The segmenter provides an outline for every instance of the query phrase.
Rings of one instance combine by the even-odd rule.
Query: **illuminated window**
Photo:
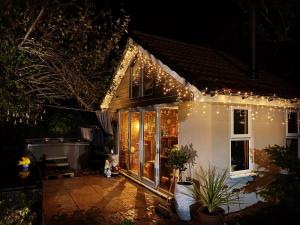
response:
[[[134,98],[152,95],[153,93],[153,87],[155,72],[153,69],[148,66],[142,66],[142,65],[139,59],[136,59],[134,63],[132,63],[130,73],[131,74],[130,79],[130,98]]]
[[[230,150],[230,159],[231,164],[230,165],[230,169],[231,175],[236,175],[245,173],[250,172],[252,167],[252,163],[250,159],[251,139],[251,121],[249,118],[249,109],[245,108],[241,109],[242,108],[234,108],[234,106],[231,110],[231,127]]]

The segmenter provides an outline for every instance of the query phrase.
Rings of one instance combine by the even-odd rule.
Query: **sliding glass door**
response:
[[[142,115],[143,115],[142,122],[143,120],[143,145],[142,160],[141,164],[142,168],[142,178],[146,180],[151,181],[154,185],[155,179],[155,160],[157,152],[156,151],[156,143],[155,139],[156,129],[156,111],[144,111]]]
[[[138,176],[139,174],[139,165],[140,165],[139,161],[141,148],[140,147],[140,112],[130,112],[130,137],[129,160],[129,168],[130,172],[131,172]]]

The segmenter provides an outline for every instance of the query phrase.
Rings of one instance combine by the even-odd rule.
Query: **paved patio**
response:
[[[166,204],[165,200],[141,186],[122,176],[110,178],[106,178],[100,175],[85,176],[65,179],[49,180],[44,181],[43,196],[43,200],[44,220],[46,225],[58,225],[62,224],[83,225],[87,224],[90,225],[120,224],[123,219],[130,219],[134,221],[134,224],[188,224],[179,221],[175,214],[170,218],[166,218],[155,212],[155,206],[159,203]]]

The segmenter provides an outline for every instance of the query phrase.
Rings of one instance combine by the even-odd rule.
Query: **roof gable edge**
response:
[[[100,105],[100,109],[105,109],[109,108],[109,105],[116,91],[120,84],[122,79],[125,75],[127,69],[129,65],[136,53],[138,49],[134,42],[131,38],[129,38],[119,64],[116,71],[113,76],[113,81],[102,102]]]

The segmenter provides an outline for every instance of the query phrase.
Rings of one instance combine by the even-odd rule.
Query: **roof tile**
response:
[[[131,35],[135,42],[139,44],[148,51],[181,76],[200,90],[207,86],[211,89],[229,88],[236,91],[246,91],[261,95],[270,95],[277,94],[278,96],[290,98],[291,97],[299,97],[300,93],[295,86],[287,81],[268,73],[264,71],[259,71],[258,78],[252,79],[248,74],[248,65],[233,57],[221,51],[218,51],[214,49],[181,42],[160,37],[139,32],[135,32]]]

